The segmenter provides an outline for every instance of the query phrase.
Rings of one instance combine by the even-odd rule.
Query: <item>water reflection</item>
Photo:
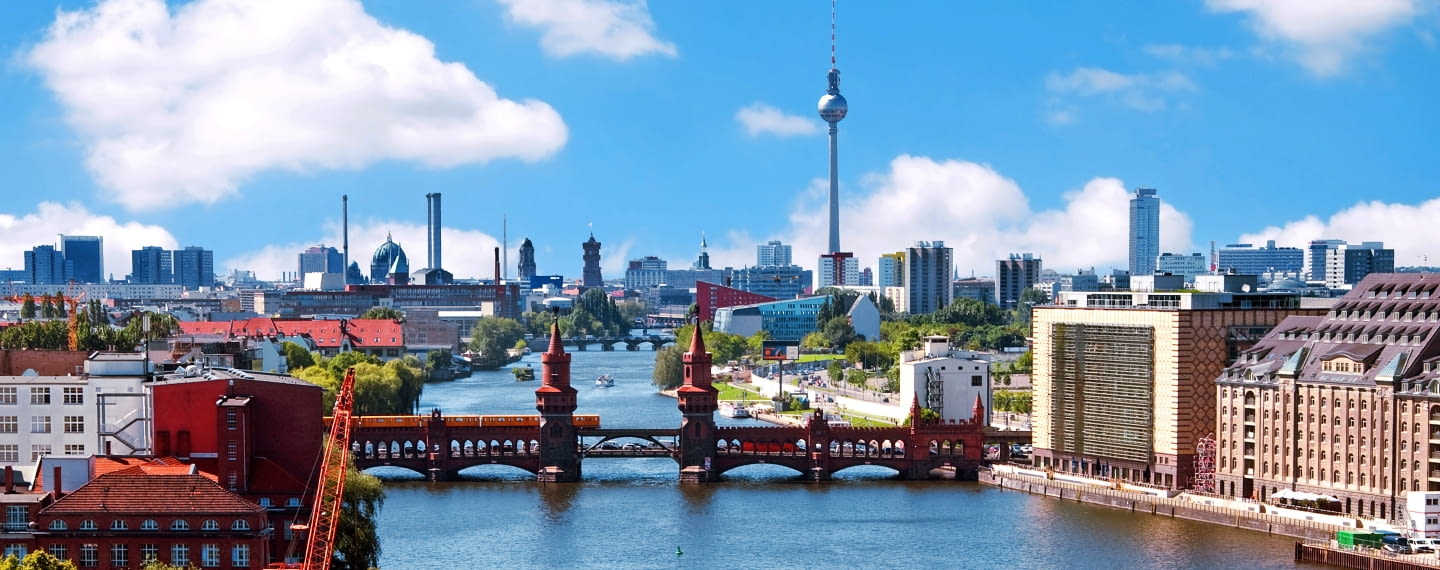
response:
[[[542,513],[551,524],[564,522],[567,514],[573,506],[576,499],[581,492],[582,486],[574,484],[536,484],[539,489],[539,501]]]

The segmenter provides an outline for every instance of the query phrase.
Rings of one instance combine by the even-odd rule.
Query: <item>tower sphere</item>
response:
[[[818,104],[818,111],[821,118],[828,123],[834,123],[838,122],[846,117],[848,110],[848,104],[845,98],[838,93],[827,93],[820,98]]]

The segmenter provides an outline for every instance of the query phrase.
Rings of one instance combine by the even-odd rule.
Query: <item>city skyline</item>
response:
[[[807,269],[826,247],[827,142],[814,105],[830,63],[830,3],[637,3],[504,0],[415,6],[330,0],[298,6],[257,2],[228,7],[204,0],[173,7],[139,1],[6,5],[0,13],[0,50],[10,56],[0,81],[8,112],[0,120],[0,162],[10,175],[8,200],[0,210],[0,268],[22,268],[23,252],[66,235],[102,236],[107,274],[124,277],[134,249],[213,249],[216,271],[252,270],[262,279],[278,279],[310,245],[342,243],[340,196],[350,194],[350,259],[365,261],[392,233],[413,261],[425,259],[425,193],[446,193],[445,268],[459,278],[490,277],[505,215],[512,263],[524,237],[534,241],[537,273],[581,277],[582,245],[594,228],[606,280],[619,279],[628,260],[653,255],[676,262],[695,258],[703,231],[714,267],[753,265],[757,246],[778,238]],[[1440,212],[1434,188],[1440,150],[1424,142],[1440,119],[1433,107],[1436,11],[1417,2],[1312,4],[1299,13],[1278,2],[1213,0],[1097,11],[1087,6],[926,6],[925,10],[860,3],[838,5],[836,56],[847,96],[864,102],[865,112],[847,120],[840,154],[841,240],[865,268],[918,240],[942,240],[953,248],[957,271],[985,275],[1011,251],[1033,251],[1060,272],[1126,266],[1127,201],[1135,187],[1157,188],[1161,201],[1162,253],[1206,252],[1210,241],[1302,247],[1315,238],[1386,242],[1398,266],[1425,265],[1440,249],[1426,240],[1422,224]]]

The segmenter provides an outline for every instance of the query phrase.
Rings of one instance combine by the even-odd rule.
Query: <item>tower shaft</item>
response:
[[[838,124],[830,121],[828,130],[829,142],[829,212],[828,235],[828,252],[840,252],[839,221],[838,160]]]

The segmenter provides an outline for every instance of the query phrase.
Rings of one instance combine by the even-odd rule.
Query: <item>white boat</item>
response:
[[[614,381],[612,377],[608,374],[603,374],[595,379],[595,385],[598,387],[614,387]]]
[[[743,403],[727,402],[721,402],[719,406],[719,412],[724,416],[732,418],[746,418],[750,417],[749,411]]]

